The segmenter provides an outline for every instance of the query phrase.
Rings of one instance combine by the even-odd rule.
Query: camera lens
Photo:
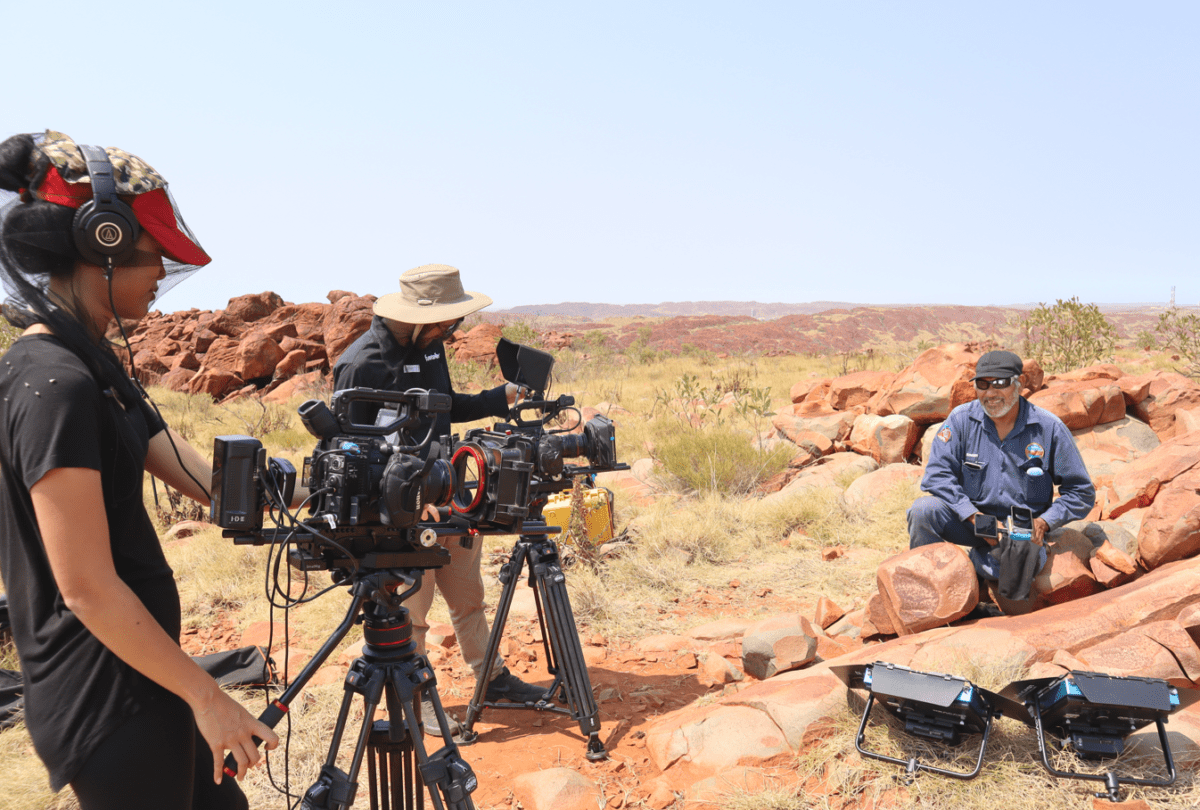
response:
[[[438,459],[432,466],[422,485],[423,503],[444,506],[450,504],[455,489],[455,471],[451,464],[443,459]]]

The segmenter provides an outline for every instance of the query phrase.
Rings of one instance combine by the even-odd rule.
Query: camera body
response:
[[[300,407],[301,418],[308,430],[320,440],[313,454],[305,459],[303,483],[311,493],[310,512],[339,525],[381,525],[407,529],[417,525],[424,505],[447,506],[454,483],[450,464],[442,455],[441,446],[428,436],[415,444],[410,431],[427,415],[450,411],[450,396],[415,388],[401,393],[358,388],[335,392],[328,408],[320,400],[309,400]],[[378,405],[374,424],[358,423],[356,413],[370,412],[362,407]]]
[[[455,447],[451,462],[458,485],[451,503],[452,512],[463,516],[476,526],[512,530],[541,509],[544,494],[568,488],[572,477],[618,469],[615,458],[615,430],[611,420],[601,415],[594,416],[585,426],[583,434],[549,433],[544,430],[544,423],[575,403],[572,397],[564,396],[552,402],[540,400],[530,404],[546,414],[535,423],[499,424],[492,429],[471,429]],[[567,465],[566,459],[587,458],[589,466]]]
[[[448,553],[436,546],[436,534],[418,527],[425,505],[448,506],[453,488],[453,468],[429,434],[416,440],[411,433],[427,415],[449,411],[450,396],[420,389],[392,392],[358,388],[335,392],[328,407],[321,400],[308,400],[299,410],[303,424],[319,440],[312,454],[305,459],[302,483],[309,491],[307,504],[310,517],[288,528],[263,529],[263,515],[268,509],[280,516],[291,501],[296,477],[293,465],[281,459],[267,459],[260,441],[247,436],[220,436],[214,445],[212,520],[239,544],[267,544],[281,541],[295,543],[290,564],[307,570],[349,568],[365,563],[370,567],[437,567],[448,561]],[[374,425],[359,421],[362,414],[377,412]]]

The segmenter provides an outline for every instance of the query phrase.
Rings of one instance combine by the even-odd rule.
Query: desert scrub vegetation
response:
[[[726,492],[737,496],[749,493],[761,482],[783,469],[793,454],[788,448],[768,445],[760,439],[773,414],[770,386],[755,386],[749,369],[735,367],[727,371],[712,371],[709,382],[702,382],[696,374],[683,373],[670,388],[656,388],[651,410],[651,453],[669,476],[686,490],[700,492]]]
[[[1200,316],[1193,313],[1183,313],[1175,306],[1161,314],[1155,330],[1160,339],[1162,348],[1176,353],[1181,356],[1182,366],[1176,369],[1191,377],[1200,377]]]
[[[1116,329],[1095,304],[1082,304],[1076,296],[1066,300],[1058,299],[1052,307],[1042,303],[1036,308],[1018,319],[1016,324],[1023,349],[1022,358],[1038,360],[1047,373],[1057,373],[1113,359],[1117,336]]]

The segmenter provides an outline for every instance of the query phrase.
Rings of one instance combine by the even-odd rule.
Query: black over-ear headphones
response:
[[[93,199],[83,204],[77,211],[73,221],[73,236],[77,248],[84,259],[109,271],[113,266],[121,264],[132,258],[141,230],[139,223],[131,208],[117,196],[112,164],[104,150],[98,147],[80,145],[80,149],[84,157],[91,182]]]

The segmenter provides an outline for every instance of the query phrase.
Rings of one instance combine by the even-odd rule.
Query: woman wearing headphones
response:
[[[16,135],[0,144],[0,276],[9,295],[4,314],[27,329],[0,360],[0,563],[25,683],[25,721],[55,790],[70,782],[84,808],[245,808],[247,801],[234,780],[221,778],[225,752],[235,755],[240,776],[260,759],[252,734],[275,746],[279,738],[226,694],[179,648],[180,604],[174,580],[142,501],[143,470],[206,505],[209,464],[163,423],[125,372],[104,334],[114,321],[141,319],[164,290],[210,261],[178,214],[161,176],[137,157],[116,149],[81,148],[60,132],[38,135]]]

